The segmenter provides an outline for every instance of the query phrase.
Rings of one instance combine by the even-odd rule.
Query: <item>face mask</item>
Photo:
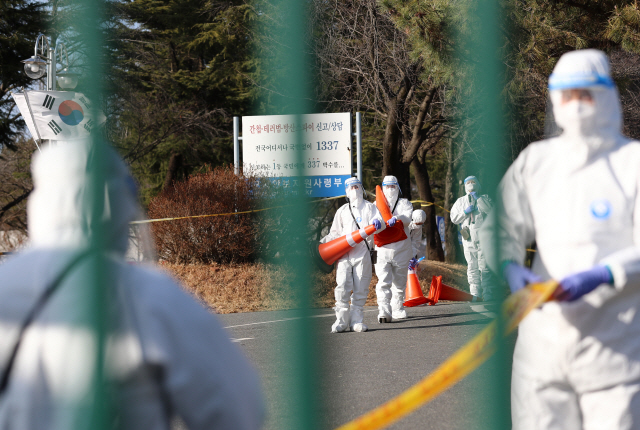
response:
[[[383,192],[387,200],[387,203],[390,205],[394,204],[396,200],[398,197],[399,191],[397,187],[395,188],[384,187]]]
[[[477,184],[470,182],[469,182],[465,184],[465,190],[467,194],[468,194],[472,192],[477,191]]]
[[[360,188],[355,189],[351,188],[347,190],[346,194],[350,202],[354,204],[359,205],[363,200],[363,192],[361,188]]]
[[[564,132],[571,134],[576,134],[589,135],[596,131],[596,108],[595,103],[577,100],[562,104],[554,109],[555,119],[558,125],[562,128]]]

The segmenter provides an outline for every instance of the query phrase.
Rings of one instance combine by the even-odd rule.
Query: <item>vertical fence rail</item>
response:
[[[274,346],[276,358],[280,364],[279,374],[281,391],[278,396],[278,410],[287,416],[273,417],[278,428],[308,430],[319,428],[318,407],[321,397],[318,392],[316,342],[311,315],[312,297],[311,267],[306,244],[311,208],[304,193],[286,196],[288,203],[294,204],[277,216],[289,223],[290,235],[285,246],[279,241],[289,271],[286,282],[287,294],[295,298],[295,316],[300,318],[284,327],[285,332],[281,342]],[[296,114],[296,124],[304,123],[301,115],[313,112],[313,75],[310,70],[309,49],[306,38],[308,34],[308,2],[293,0],[273,1],[278,19],[264,29],[270,39],[276,40],[272,54],[276,58],[268,72],[276,79],[276,86],[287,96],[275,99],[273,110],[264,114]],[[301,151],[297,151],[297,165],[306,162]],[[302,145],[303,133],[294,133],[297,145]],[[300,177],[304,175],[303,168],[298,168],[294,175]]]
[[[472,90],[473,104],[471,123],[475,122],[476,138],[470,143],[478,155],[468,160],[469,171],[463,176],[479,175],[483,194],[488,194],[495,199],[498,183],[507,167],[505,162],[506,134],[504,121],[503,92],[505,81],[505,72],[501,49],[505,43],[502,31],[504,24],[501,7],[498,0],[483,0],[478,2],[474,10],[475,31],[470,36],[470,51],[474,53],[475,69],[467,83]],[[511,369],[509,356],[511,352],[504,337],[498,335],[496,352],[479,371],[482,372],[481,378],[484,392],[476,392],[475,396],[481,397],[479,403],[489,412],[488,421],[479,427],[487,430],[511,428],[510,417],[509,386]],[[503,333],[502,321],[498,318],[498,333]],[[484,246],[498,246],[496,237],[493,244],[480,244]]]
[[[90,269],[87,287],[90,291],[88,302],[83,305],[89,310],[89,327],[94,336],[96,344],[92,384],[88,410],[80,410],[88,415],[77,421],[85,429],[97,430],[111,428],[110,403],[109,391],[105,374],[105,348],[108,323],[107,319],[108,287],[105,253],[107,240],[106,231],[100,217],[90,216],[89,221],[91,258],[89,264]],[[102,32],[104,28],[104,11],[105,5],[103,0],[84,0],[71,3],[72,21],[83,42],[85,51],[85,72],[91,83],[83,92],[92,103],[92,110],[99,111],[101,103],[105,98],[105,68],[104,42]],[[102,156],[105,144],[101,140],[94,137],[92,143],[94,156],[90,158],[87,168],[87,180],[88,198],[83,200],[85,214],[104,214],[104,195],[106,174]],[[90,112],[93,117],[97,117],[96,112]]]

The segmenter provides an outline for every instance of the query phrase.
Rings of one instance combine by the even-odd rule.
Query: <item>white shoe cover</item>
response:
[[[355,323],[351,328],[352,331],[357,332],[365,332],[369,329],[368,328],[364,323]]]
[[[368,330],[367,326],[363,322],[364,317],[362,308],[351,305],[350,310],[350,321],[351,331],[356,332],[364,332]]]
[[[392,316],[387,313],[383,311],[380,311],[377,318],[379,323],[390,323],[392,320]]]
[[[402,309],[398,309],[400,310],[394,310],[392,311],[392,315],[393,319],[406,319],[407,317],[407,315],[406,310]]]
[[[332,326],[331,333],[340,333],[345,331],[349,327],[350,319],[350,315],[349,308],[334,308],[336,315],[336,320]]]
[[[331,332],[332,333],[340,333],[346,331],[347,327],[346,325],[342,325],[339,321],[337,321],[332,325]]]

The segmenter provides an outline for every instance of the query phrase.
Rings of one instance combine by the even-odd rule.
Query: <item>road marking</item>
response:
[[[237,325],[229,326],[224,327],[225,329],[241,327],[256,325],[267,324],[279,322],[289,321],[302,319],[302,317],[294,317],[290,318],[286,318],[284,319],[267,321],[251,323]],[[331,313],[327,313],[329,314],[314,315],[309,318],[335,317],[335,314]],[[370,310],[364,310],[364,312],[376,312],[378,309],[372,309]]]
[[[247,338],[233,339],[232,337],[231,341],[234,342],[238,342],[246,340],[251,340],[255,338]]]
[[[484,306],[486,305],[470,305],[471,309],[471,310],[487,317],[488,318],[492,319],[497,317],[497,313],[491,312]]]

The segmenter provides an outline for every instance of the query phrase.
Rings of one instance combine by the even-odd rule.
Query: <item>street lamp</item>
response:
[[[52,91],[56,90],[56,74],[57,76],[57,84],[64,90],[73,90],[76,86],[78,82],[78,74],[69,72],[68,70],[69,64],[66,46],[62,43],[58,43],[55,48],[51,48],[48,38],[41,33],[36,40],[34,55],[28,59],[21,61],[25,64],[24,69],[27,76],[33,79],[38,79],[47,74],[46,91]],[[58,56],[59,55],[63,69],[57,73]]]

